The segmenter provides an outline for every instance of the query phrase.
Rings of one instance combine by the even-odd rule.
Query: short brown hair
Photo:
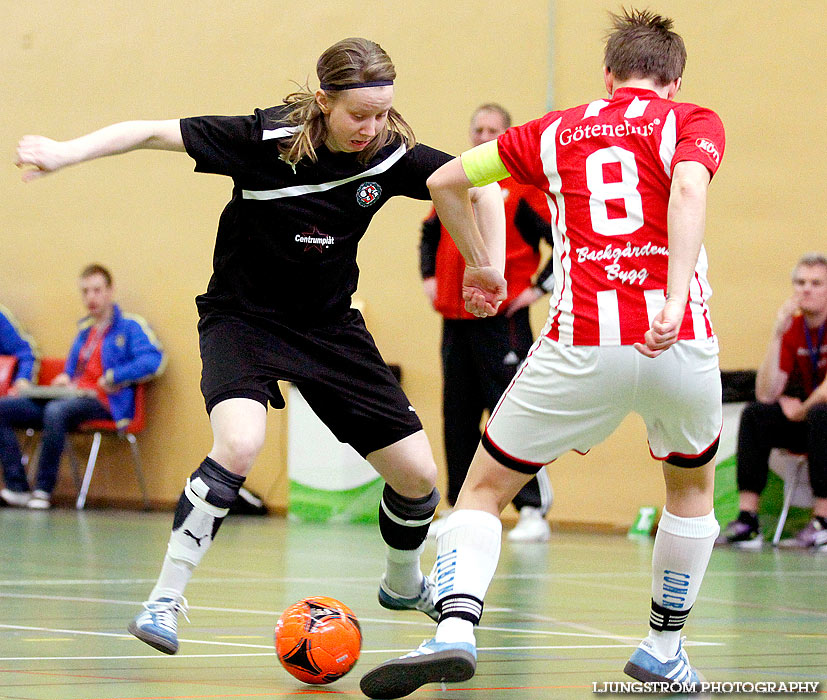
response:
[[[683,40],[678,34],[672,31],[673,21],[648,10],[628,10],[624,8],[622,14],[609,13],[613,27],[607,36],[604,59],[605,66],[617,80],[624,81],[633,78],[644,79],[648,78],[653,79],[662,87],[681,77],[686,63],[686,52]]]
[[[108,287],[112,287],[112,276],[108,269],[97,263],[92,263],[83,268],[80,274],[80,279],[84,279],[97,274],[101,275],[104,279]]]

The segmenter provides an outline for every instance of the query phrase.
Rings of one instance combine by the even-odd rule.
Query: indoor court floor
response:
[[[379,662],[406,652],[433,634],[434,624],[418,612],[393,613],[380,607],[375,598],[384,552],[376,525],[303,524],[276,517],[230,516],[187,590],[190,622],[180,621],[180,653],[168,657],[137,641],[124,630],[155,582],[171,525],[172,514],[104,510],[81,512],[66,509],[38,512],[0,508],[0,697],[5,699],[120,700],[361,697],[358,678]],[[506,541],[478,634],[479,660],[476,677],[463,684],[425,686],[410,697],[426,700],[522,700],[599,697],[605,683],[628,680],[621,669],[648,627],[651,542],[619,536],[554,532],[550,544],[513,545]],[[827,686],[827,555],[766,547],[760,552],[715,550],[701,594],[687,626],[690,659],[710,681],[820,681],[822,698]],[[328,686],[307,686],[289,676],[279,665],[273,651],[273,627],[282,609],[310,595],[328,595],[344,601],[359,616],[364,638],[361,657],[351,674]],[[423,561],[429,569],[436,552],[430,540]]]

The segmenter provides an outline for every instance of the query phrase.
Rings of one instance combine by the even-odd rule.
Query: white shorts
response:
[[[654,458],[683,466],[698,466],[714,456],[722,426],[722,393],[716,339],[680,341],[656,358],[646,358],[631,346],[568,346],[541,336],[503,395],[488,422],[483,440],[486,449],[501,463],[522,472],[531,473],[570,450],[584,453],[610,435],[630,412],[637,412],[646,422],[650,452]]]

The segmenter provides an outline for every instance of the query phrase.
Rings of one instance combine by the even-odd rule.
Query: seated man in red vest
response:
[[[815,253],[802,256],[792,273],[793,294],[779,310],[771,340],[756,378],[756,402],[747,405],[742,415],[738,437],[737,474],[740,513],[736,520],[729,523],[717,542],[747,549],[760,548],[762,540],[758,519],[759,498],[767,483],[769,454],[772,448],[779,447],[808,455],[811,485],[814,497],[813,519],[796,537],[796,544],[805,548],[827,547],[827,383],[824,378],[827,373],[827,256]]]
[[[134,414],[135,382],[150,379],[162,370],[164,357],[159,341],[143,319],[133,314],[125,314],[113,300],[114,294],[111,275],[106,268],[93,263],[83,270],[80,277],[80,290],[88,315],[80,323],[80,330],[71,347],[63,373],[54,378],[52,384],[70,389],[65,397],[50,399],[27,397],[24,389],[19,396],[0,398],[0,454],[6,487],[0,491],[0,497],[7,505],[37,509],[49,509],[67,432],[88,420],[114,420],[120,425],[127,425]],[[22,454],[13,429],[30,427],[43,429],[35,489],[31,492],[22,461]]]

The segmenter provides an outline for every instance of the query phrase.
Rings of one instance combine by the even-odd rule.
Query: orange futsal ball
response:
[[[325,684],[333,682],[349,672],[359,658],[362,638],[359,622],[351,610],[341,602],[331,597],[317,596],[303,599],[287,608],[277,622],[275,629],[275,648],[278,659],[284,668],[297,679],[310,684]]]

